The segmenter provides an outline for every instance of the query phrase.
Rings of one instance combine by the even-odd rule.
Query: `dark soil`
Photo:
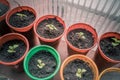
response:
[[[33,55],[29,62],[29,66],[28,64],[29,68],[29,72],[34,76],[40,78],[44,78],[48,76],[54,72],[56,68],[57,64],[56,60],[55,59],[50,52],[43,50],[38,52],[34,55]],[[43,68],[40,68],[37,66],[38,62],[37,61],[38,59],[43,60],[41,61],[46,64],[45,65]]]
[[[7,12],[9,8],[8,6],[0,2],[0,16],[1,16]]]
[[[37,30],[37,33],[41,36],[45,38],[52,39],[50,38],[55,38],[59,36],[63,33],[64,29],[63,25],[55,18],[49,18],[47,19],[46,19],[39,23]],[[55,26],[57,30],[54,29],[52,30],[49,28],[45,26],[51,24]]]
[[[89,65],[89,64],[81,60],[77,59],[69,63],[68,64],[65,68],[63,73],[64,77],[64,80],[93,80],[94,75],[92,70]],[[88,70],[84,73],[83,73],[81,78],[80,78],[76,76],[76,71],[77,73],[78,68]]]
[[[0,60],[6,62],[12,62],[19,59],[24,53],[26,49],[26,46],[24,42],[20,40],[14,39],[16,40],[11,40],[3,44],[0,48]],[[10,53],[8,52],[9,48],[9,46],[14,46],[12,45],[16,44],[20,45],[16,48],[15,49],[16,52]]]
[[[113,47],[112,42],[115,42],[110,38],[112,38],[114,37],[109,37],[109,38],[105,38],[100,41],[100,45],[101,49],[105,55],[112,59],[116,60],[120,60],[120,44],[116,46],[114,46]]]
[[[35,15],[31,12],[27,10],[22,10],[22,11],[14,13],[14,14],[10,16],[9,23],[13,26],[19,28],[20,28],[30,25],[35,19]],[[23,17],[19,16],[19,14],[27,15],[25,16],[21,16]]]
[[[108,72],[103,75],[102,76],[100,80],[120,80],[120,72],[114,71],[110,71],[112,72]]]
[[[92,33],[91,33],[88,31],[84,29],[76,29],[74,30],[69,32],[67,36],[68,41],[74,46],[80,49],[84,49],[92,47],[94,43],[94,39]],[[84,33],[85,39],[80,38],[76,33],[79,33],[80,32]]]

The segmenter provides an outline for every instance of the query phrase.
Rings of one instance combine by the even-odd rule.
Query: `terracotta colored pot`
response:
[[[16,33],[10,33],[8,34],[7,34],[1,37],[0,40],[0,46],[3,46],[1,45],[10,40],[18,39],[21,40],[25,43],[26,46],[26,50],[23,56],[20,56],[22,57],[17,60],[12,62],[6,62],[0,61],[0,65],[1,64],[9,66],[14,66],[16,68],[20,67],[17,65],[21,64],[21,63],[26,55],[29,49],[29,45],[28,41],[23,35]]]
[[[95,58],[95,61],[100,71],[101,71],[106,68],[110,67],[120,62],[120,61],[114,60],[106,56],[103,52],[100,47],[100,41],[105,38],[110,37],[117,37],[115,38],[120,39],[120,34],[115,32],[109,32],[105,33],[102,35],[101,36],[99,39],[98,45],[99,43],[98,48],[97,54]]]
[[[0,2],[8,6],[9,8],[7,12],[1,16],[0,17],[0,22],[5,19],[6,15],[10,9],[10,5],[8,1],[6,0],[0,0]]]
[[[98,38],[96,30],[89,25],[87,24],[82,23],[79,23],[75,24],[69,27],[67,31],[66,30],[65,39],[68,47],[68,51],[69,55],[76,54],[82,54],[86,55],[86,53],[94,47],[95,47],[95,46],[97,42]],[[72,45],[67,39],[67,37],[70,31],[75,30],[76,29],[84,29],[92,33],[94,39],[94,43],[92,47],[85,49],[80,49]]]
[[[11,32],[9,27],[7,25],[5,21],[6,14],[8,13],[10,9],[10,5],[8,1],[6,0],[0,0],[0,3],[2,3],[8,6],[9,7],[8,11],[1,16],[0,17],[0,37],[3,36],[3,35],[8,33]]]
[[[65,59],[61,66],[60,71],[60,76],[61,80],[64,80],[63,74],[64,68],[65,68],[67,64],[76,59],[79,59],[84,61],[88,63],[89,63],[89,65],[92,69],[94,73],[93,72],[94,76],[94,79],[92,80],[98,80],[98,73],[99,75],[98,69],[95,63],[89,58],[83,55],[77,54],[73,55],[72,55]]]
[[[108,68],[106,69],[100,73],[99,78],[98,80],[102,79],[101,78],[105,73],[115,71],[120,73],[120,68]]]
[[[60,17],[53,15],[47,15],[45,16],[44,16],[38,19],[38,20],[34,25],[34,31],[35,35],[39,38],[41,44],[44,44],[49,45],[55,48],[57,48],[58,45],[61,38],[65,32],[66,31],[66,27],[64,22]],[[62,25],[63,23],[64,31],[61,35],[57,37],[52,39],[48,39],[43,37],[38,34],[36,30],[40,22],[42,22],[44,20],[50,18],[56,18]]]
[[[34,22],[35,24],[36,19],[30,24],[27,26],[21,28],[17,28],[11,25],[10,24],[9,22],[10,16],[17,12],[19,12],[23,10],[27,10],[31,12],[35,15],[35,19],[37,17],[37,13],[36,12],[33,8],[26,6],[19,6],[21,7],[17,7],[11,10],[10,10],[6,16],[6,22],[9,27],[15,31],[20,32],[26,32],[30,30],[31,29],[32,29]]]

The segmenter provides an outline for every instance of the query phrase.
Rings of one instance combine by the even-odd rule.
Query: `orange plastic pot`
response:
[[[20,56],[22,57],[17,60],[12,62],[4,62],[0,60],[0,64],[2,64],[8,66],[12,66],[16,67],[17,65],[21,64],[21,63],[26,55],[29,49],[29,44],[27,39],[25,39],[27,38],[22,35],[17,33],[10,33],[8,34],[7,34],[1,37],[0,40],[0,46],[1,46],[5,43],[10,40],[12,40],[16,39],[21,40],[25,43],[26,47],[26,50],[23,56]]]
[[[0,3],[2,3],[8,6],[9,8],[7,12],[1,16],[0,17],[0,22],[5,19],[6,15],[10,9],[10,5],[8,1],[6,0],[0,0]]]
[[[35,19],[37,17],[37,13],[36,12],[33,8],[26,6],[19,6],[21,7],[17,7],[9,11],[7,15],[6,16],[6,22],[9,27],[15,31],[20,32],[26,32],[30,30],[33,26],[34,22],[35,24],[36,19],[30,24],[27,26],[21,28],[17,28],[13,26],[9,23],[9,20],[11,16],[12,15],[17,12],[19,12],[23,10],[27,10],[31,12],[35,15]]]
[[[34,25],[34,31],[35,35],[39,38],[41,44],[49,45],[55,48],[57,48],[60,40],[62,36],[63,36],[66,30],[66,27],[64,22],[60,17],[53,15],[46,15],[42,17],[38,19],[38,20]],[[55,18],[62,24],[64,28],[64,32],[59,36],[55,38],[51,39],[45,38],[39,35],[36,30],[37,30],[37,28],[39,24],[40,23],[44,20],[50,18]]]
[[[72,55],[65,59],[61,66],[60,71],[60,76],[61,80],[64,80],[64,76],[63,73],[64,69],[68,63],[69,63],[74,60],[79,59],[85,61],[87,63],[88,63],[92,70],[94,75],[94,79],[92,80],[98,80],[98,73],[99,75],[98,69],[95,63],[89,58],[83,55],[77,54],[73,55]]]
[[[101,78],[105,73],[115,71],[120,73],[120,68],[108,68],[106,69],[100,73],[99,78],[98,80],[101,80]]]
[[[120,39],[120,34],[115,32],[106,32],[108,33],[103,33],[105,34],[101,35],[100,39],[99,37],[98,45],[99,43],[98,48],[97,54],[95,58],[95,61],[100,71],[101,71],[106,68],[110,67],[118,63],[120,63],[120,61],[114,60],[106,56],[101,49],[100,45],[100,41],[105,38],[110,37],[117,37],[115,38]]]
[[[67,44],[68,50],[69,55],[76,54],[82,54],[86,55],[86,53],[94,47],[95,47],[96,43],[97,43],[98,37],[97,33],[95,29],[89,25],[84,23],[79,23],[75,24],[69,27],[67,31],[66,32],[65,39]],[[92,47],[84,49],[80,49],[74,46],[67,40],[67,35],[68,37],[69,32],[75,30],[76,29],[84,29],[92,33],[94,39],[94,43]]]

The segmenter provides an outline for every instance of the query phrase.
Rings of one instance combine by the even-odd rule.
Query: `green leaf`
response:
[[[49,24],[45,26],[47,27],[51,30],[58,30],[53,24]]]
[[[14,49],[20,46],[18,44],[14,44],[16,45],[13,45]]]
[[[120,43],[120,40],[116,38],[113,38],[111,39],[118,43]]]
[[[27,17],[27,15],[21,13],[17,13],[16,15],[22,17]]]
[[[8,53],[13,53],[17,51],[11,50],[7,50]]]
[[[9,46],[9,49],[14,49],[14,47],[13,46]]]
[[[112,42],[113,47],[114,46],[118,46],[120,44],[118,43]]]

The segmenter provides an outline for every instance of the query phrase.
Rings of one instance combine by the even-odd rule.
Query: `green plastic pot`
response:
[[[53,48],[49,46],[45,45],[41,45],[37,46],[31,49],[26,56],[24,60],[24,69],[27,75],[33,80],[50,80],[56,75],[60,68],[61,61],[59,53]],[[50,52],[55,58],[57,62],[57,66],[54,72],[55,73],[53,73],[47,77],[43,78],[39,78],[34,76],[29,72],[28,67],[29,67],[28,64],[31,57],[39,51],[41,50],[46,50]]]

